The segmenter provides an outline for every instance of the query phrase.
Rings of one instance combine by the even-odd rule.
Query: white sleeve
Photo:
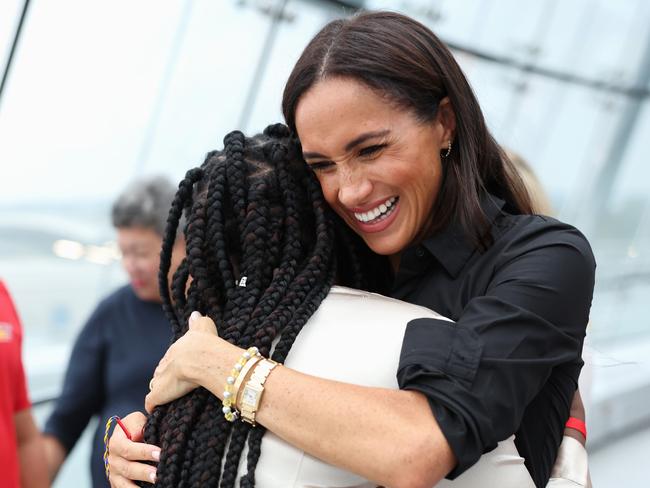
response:
[[[557,458],[551,473],[551,477],[545,488],[590,488],[591,484],[589,479],[588,462],[588,457],[585,447],[577,440],[568,436],[564,436],[558,451]]]

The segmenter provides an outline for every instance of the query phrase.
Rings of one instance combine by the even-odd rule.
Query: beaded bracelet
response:
[[[106,421],[104,440],[103,438],[105,449],[103,458],[105,469],[105,474],[108,481],[110,474],[108,456],[109,458],[109,433],[111,426],[114,421],[120,426],[126,437],[130,440],[132,440],[132,437],[128,430],[121,421],[121,418],[118,416],[112,416]]]
[[[250,368],[260,360],[261,356],[257,347],[250,347],[244,352],[239,360],[233,367],[227,379],[223,394],[222,411],[226,420],[232,422],[237,419],[239,415],[235,407],[238,389]]]

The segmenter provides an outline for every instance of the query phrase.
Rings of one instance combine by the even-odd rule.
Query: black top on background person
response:
[[[113,415],[123,416],[133,411],[143,409],[143,392],[146,392],[153,369],[164,353],[170,342],[169,324],[159,303],[140,300],[129,285],[117,290],[101,302],[88,320],[77,339],[70,358],[63,389],[54,409],[45,426],[44,433],[57,439],[69,454],[91,419],[97,415],[100,419],[93,435],[90,461],[92,486],[97,488],[108,486],[102,458],[104,447],[103,440],[105,420]]]

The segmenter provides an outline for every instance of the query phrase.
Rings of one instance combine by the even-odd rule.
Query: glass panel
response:
[[[650,195],[649,187],[650,171],[646,162],[647,146],[647,135],[650,130],[650,104],[646,101],[628,146],[624,151],[620,173],[614,184],[611,200],[594,231],[592,241],[599,264],[596,292],[594,300],[593,325],[591,333],[596,343],[605,343],[605,341],[628,340],[640,334],[648,334],[647,299],[650,294]]]
[[[250,120],[246,121],[246,129],[252,133],[261,130],[270,123],[283,121],[281,110],[281,102],[284,86],[294,65],[306,45],[321,27],[334,18],[342,15],[343,11],[324,2],[308,1],[289,1],[286,7],[286,16],[292,20],[281,23],[274,41],[273,49],[267,62],[265,74],[258,87],[253,111]]]
[[[20,49],[3,102],[0,124],[0,161],[4,161],[0,183],[0,202],[62,201],[71,197],[88,199],[109,198],[128,181],[139,153],[143,131],[147,126],[161,75],[164,69],[184,3],[179,0],[170,2],[119,2],[99,3],[71,0],[64,2],[35,2],[30,8],[29,21],[25,23]],[[146,24],[147,35],[142,34]]]
[[[133,175],[157,92],[186,2],[115,2],[103,4],[69,0],[65,2],[32,2],[3,100],[0,127],[0,272],[14,296],[25,330],[24,356],[34,400],[56,393],[72,340],[100,298],[125,280],[111,243],[113,232],[109,222],[109,202]]]
[[[143,170],[149,172],[161,170],[172,174],[178,181],[187,169],[200,164],[208,151],[222,146],[222,140],[226,133],[237,128],[249,87],[263,48],[265,37],[270,24],[270,17],[261,9],[243,2],[218,2],[204,1],[194,3],[183,37],[179,41],[177,59],[169,69],[168,80],[163,79],[158,83],[167,83],[167,88],[157,101],[152,116],[158,113],[158,117],[149,122],[151,146],[143,156]]]

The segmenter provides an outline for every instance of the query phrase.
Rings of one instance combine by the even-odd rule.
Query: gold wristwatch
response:
[[[269,359],[263,359],[257,363],[249,379],[243,388],[238,403],[238,408],[240,411],[241,419],[255,426],[255,417],[261,401],[262,395],[264,391],[264,384],[271,371],[276,367],[278,363]]]

